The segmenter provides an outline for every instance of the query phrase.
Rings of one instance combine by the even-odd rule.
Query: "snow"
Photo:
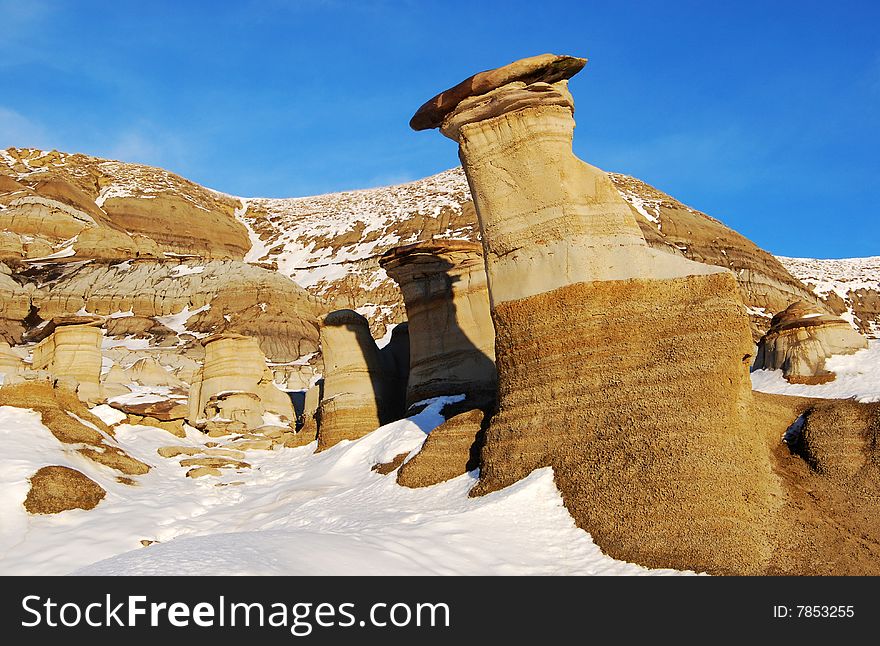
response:
[[[190,334],[199,338],[207,335],[194,332],[187,330],[186,323],[192,316],[199,313],[210,309],[210,305],[205,305],[191,311],[187,305],[177,314],[154,317],[159,323],[172,330],[179,335],[182,334]]]
[[[277,262],[280,271],[303,287],[311,288],[344,278],[349,272],[352,263],[372,257],[390,247],[415,241],[402,239],[394,232],[399,223],[414,213],[436,218],[446,209],[459,213],[462,205],[469,197],[467,181],[461,168],[455,168],[415,182],[382,188],[350,191],[308,197],[279,199],[253,198],[243,200],[237,216],[249,230],[252,247],[245,261],[267,260]],[[268,214],[264,222],[273,228],[264,241],[253,232],[252,220],[258,211]],[[336,238],[359,229],[358,242],[336,246]],[[368,283],[382,282],[387,276],[372,276]],[[456,231],[458,237],[468,237],[464,231]],[[282,250],[269,253],[277,247]]]
[[[171,270],[170,275],[173,278],[178,278],[189,275],[200,274],[205,270],[205,266],[196,266],[192,267],[187,265],[182,264],[175,267]]]
[[[106,424],[112,426],[121,422],[127,418],[126,414],[106,404],[102,404],[90,410],[91,412]]]
[[[842,259],[814,259],[777,256],[777,258],[790,273],[810,287],[816,295],[824,299],[834,294],[843,299],[847,306],[847,310],[840,316],[858,329],[857,320],[852,305],[856,290],[867,290],[880,293],[880,256]],[[864,321],[869,337],[880,338],[880,321]]]
[[[173,393],[171,387],[159,386],[143,386],[135,383],[125,384],[132,392],[109,398],[108,403],[112,404],[114,403],[122,405],[135,405],[160,402],[170,399],[178,399],[182,397]]]
[[[880,291],[880,256],[843,259],[813,259],[776,256],[789,272],[803,282],[813,286],[813,291],[824,298],[833,292],[845,300],[851,291],[862,289]]]
[[[386,327],[386,331],[383,337],[376,340],[377,347],[381,349],[385,347],[390,343],[392,336],[394,328],[396,328],[398,324],[390,324]]]
[[[106,350],[117,347],[123,347],[129,350],[143,350],[151,347],[149,339],[142,339],[131,336],[126,336],[121,338],[107,337],[105,336],[102,342],[102,350]]]
[[[826,362],[826,368],[837,375],[834,381],[828,383],[815,385],[791,384],[784,379],[782,371],[759,370],[751,373],[752,388],[760,392],[821,398],[844,399],[852,398],[863,403],[880,401],[880,341],[870,340],[869,347],[850,355],[838,355],[830,357]]]
[[[241,206],[234,210],[234,215],[239,222],[247,229],[248,236],[251,243],[251,247],[244,257],[244,262],[249,263],[253,263],[258,262],[269,254],[269,247],[264,244],[259,236],[245,217],[248,207],[248,200],[240,197]]]
[[[72,244],[52,254],[38,258],[27,259],[26,262],[31,263],[65,258],[73,256],[76,252]]]
[[[253,467],[214,478],[188,479],[176,459],[159,458],[155,450],[168,444],[202,447],[210,438],[188,428],[186,438],[175,438],[158,428],[120,424],[115,430],[117,440],[129,454],[154,466],[148,474],[136,477],[137,487],[117,483],[110,470],[65,449],[40,423],[38,414],[22,409],[0,408],[0,432],[12,452],[4,451],[4,468],[0,470],[0,567],[5,574],[291,574],[668,574],[669,570],[650,570],[604,556],[585,531],[578,529],[563,504],[549,468],[540,469],[509,488],[478,498],[467,498],[476,474],[467,474],[433,487],[411,489],[398,486],[394,477],[371,472],[371,465],[419,448],[429,430],[441,422],[442,400],[433,400],[421,414],[382,427],[363,438],[314,454],[314,446],[268,451],[247,451],[245,460]],[[28,516],[20,504],[27,492],[27,479],[42,463],[65,464],[65,460],[97,481],[108,494],[93,511],[74,510],[48,516]],[[98,407],[94,412],[109,416],[107,408]],[[142,548],[140,540],[160,541]]]

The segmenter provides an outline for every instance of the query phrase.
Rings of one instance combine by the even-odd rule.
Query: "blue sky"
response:
[[[548,2],[287,0],[183,1],[0,0],[0,146],[36,146],[158,165],[213,188],[240,195],[285,197],[404,182],[457,165],[457,146],[434,131],[413,133],[408,118],[426,99],[474,72],[547,51],[589,57],[589,66],[570,83],[577,104],[575,153],[601,168],[632,174],[721,220],[776,254],[819,257],[880,256],[880,1],[737,1]]]

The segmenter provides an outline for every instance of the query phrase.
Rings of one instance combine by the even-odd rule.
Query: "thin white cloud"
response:
[[[4,149],[11,146],[20,147],[50,147],[54,145],[49,135],[43,126],[24,115],[10,108],[0,105],[0,148]]]

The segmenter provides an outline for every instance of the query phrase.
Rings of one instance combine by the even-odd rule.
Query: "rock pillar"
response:
[[[479,495],[510,485],[539,467],[552,466],[563,500],[577,522],[611,556],[651,566],[687,568],[720,573],[754,573],[764,570],[770,553],[767,524],[772,475],[766,443],[749,422],[751,403],[748,361],[753,349],[748,320],[732,273],[648,248],[630,210],[604,172],[577,159],[572,153],[573,101],[566,80],[582,68],[586,60],[547,54],[476,75],[425,104],[410,122],[417,129],[436,127],[457,141],[479,218],[487,266],[499,381],[499,408],[488,429],[481,459],[481,477],[472,494]]]
[[[377,345],[371,335],[367,319],[353,310],[338,310],[327,315],[320,330],[321,348],[325,367],[323,392],[320,410],[320,422],[317,434],[319,452],[343,440],[353,440],[363,436],[390,420],[388,413],[387,377],[383,368]]]
[[[290,397],[275,386],[257,339],[232,333],[223,333],[202,340],[205,350],[204,366],[195,374],[191,385],[189,400],[189,422],[197,427],[224,429],[233,432],[257,428],[269,422],[263,419],[266,413],[279,417],[281,423],[289,425],[296,419]]]
[[[86,319],[85,324],[76,318],[54,320],[49,324],[53,331],[34,347],[32,366],[34,370],[46,370],[56,380],[68,383],[77,393],[81,400],[96,403],[102,399],[102,392],[100,381],[102,362],[101,348],[103,336],[103,332],[97,320]]]
[[[494,401],[497,384],[494,347],[495,335],[489,310],[488,292],[481,245],[465,241],[435,241],[393,248],[381,256],[380,264],[399,285],[404,298],[409,326],[410,346],[410,364],[406,400],[407,407],[419,401],[438,396],[466,394],[471,407],[489,408]]]

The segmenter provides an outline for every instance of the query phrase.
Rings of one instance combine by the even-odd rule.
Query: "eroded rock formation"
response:
[[[388,386],[389,382],[375,342],[370,333],[369,324],[365,317],[351,310],[339,310],[326,315],[320,331],[325,370],[323,392],[320,408],[320,425],[317,433],[318,451],[328,448],[343,440],[352,440],[363,436],[390,420]]]
[[[474,407],[489,407],[494,400],[497,380],[494,359],[494,331],[490,314],[486,275],[481,246],[467,241],[432,241],[395,248],[384,253],[379,264],[399,284],[406,305],[410,343],[410,361],[406,400],[407,406],[436,396],[466,394]]]
[[[838,354],[850,354],[868,347],[868,341],[842,319],[826,313],[820,308],[810,303],[797,301],[773,317],[770,328],[760,341],[754,365],[755,369],[781,370],[788,381],[794,383],[820,383],[834,380],[835,374],[825,368],[826,359]]]
[[[751,393],[748,372],[752,341],[747,318],[731,273],[648,247],[630,209],[605,173],[577,159],[572,153],[573,103],[565,80],[583,66],[584,60],[547,55],[519,62],[483,77],[497,79],[474,92],[457,93],[454,106],[442,94],[424,105],[412,120],[415,127],[436,127],[456,141],[479,216],[486,258],[499,378],[499,409],[487,432],[477,496],[507,486],[539,467],[552,465],[565,502],[574,517],[610,555],[648,565],[693,568],[715,572],[762,572],[770,552],[765,517],[769,505],[770,467],[764,441],[749,423]],[[476,76],[458,87],[477,87]]]
[[[53,465],[40,468],[30,479],[30,488],[24,503],[25,509],[32,514],[53,514],[72,509],[92,509],[105,497],[106,491],[83,473],[69,467]]]
[[[104,333],[98,325],[100,321],[89,318],[72,317],[53,320],[50,324],[51,333],[33,349],[33,370],[45,370],[55,379],[74,389],[82,400],[96,403],[103,399],[100,382],[102,363],[101,346]]]
[[[412,488],[430,486],[454,478],[479,467],[479,455],[483,442],[483,431],[484,413],[480,410],[472,410],[454,416],[430,432],[419,452],[400,467],[397,477],[398,484]]]
[[[292,402],[287,394],[276,387],[256,339],[236,334],[213,335],[204,340],[205,358],[203,368],[195,374],[190,388],[189,403],[189,423],[201,428],[234,432],[257,428],[270,423],[263,418],[266,413],[280,417],[279,422],[289,426],[295,419]]]

